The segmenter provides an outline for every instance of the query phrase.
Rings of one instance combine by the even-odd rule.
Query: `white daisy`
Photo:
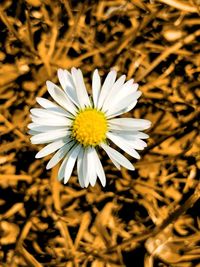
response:
[[[41,97],[37,97],[37,101],[42,108],[35,108],[31,109],[31,117],[33,122],[28,125],[29,133],[32,134],[31,141],[34,144],[48,144],[36,154],[36,158],[41,158],[57,151],[49,161],[46,168],[49,169],[55,166],[59,162],[63,160],[58,173],[58,180],[64,179],[64,183],[67,183],[72,173],[75,163],[77,163],[77,170],[79,182],[82,187],[86,187],[90,184],[94,186],[98,177],[104,187],[106,183],[105,173],[97,153],[99,147],[103,149],[114,164],[119,170],[121,166],[134,171],[134,167],[129,160],[116,150],[109,146],[108,139],[122,150],[134,158],[139,159],[140,157],[136,150],[143,150],[146,144],[142,139],[148,138],[148,135],[139,131],[149,128],[151,124],[149,120],[130,118],[113,118],[129,111],[136,105],[137,101],[141,94],[138,90],[138,84],[133,82],[133,78],[125,83],[125,74],[116,80],[117,74],[115,70],[110,71],[102,85],[98,70],[94,71],[92,79],[92,96],[90,100],[84,82],[82,73],[80,69],[72,68],[71,73],[66,70],[58,69],[58,78],[63,90],[50,81],[47,81],[47,88],[49,93],[56,103],[50,101]]]

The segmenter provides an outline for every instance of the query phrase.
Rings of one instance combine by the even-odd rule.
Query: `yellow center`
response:
[[[90,108],[86,108],[78,113],[73,123],[72,128],[72,137],[74,138],[80,143],[84,146],[95,146],[97,145],[106,139],[106,133],[108,128],[107,125],[107,121],[105,116],[102,112],[95,109]]]

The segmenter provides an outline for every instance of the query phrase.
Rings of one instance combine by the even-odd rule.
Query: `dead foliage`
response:
[[[200,165],[199,140],[200,56],[200,0],[111,0],[107,1],[25,0],[15,1],[3,0],[0,6],[1,29],[0,74],[0,237],[0,264],[7,267],[44,266],[70,267],[75,266],[109,267],[113,266],[161,266],[184,267],[199,266],[200,248],[199,190],[198,169]],[[142,160],[133,163],[136,167],[136,172],[117,171],[102,152],[102,157],[107,177],[107,185],[104,189],[98,184],[93,188],[81,189],[77,183],[76,170],[67,186],[58,182],[56,176],[58,167],[46,172],[45,166],[48,158],[37,160],[33,156],[42,147],[31,145],[27,131],[27,125],[30,120],[29,109],[36,105],[36,96],[47,96],[45,83],[47,79],[57,82],[56,71],[59,67],[68,69],[74,66],[83,70],[89,88],[91,73],[97,67],[103,77],[112,68],[118,69],[119,75],[126,73],[128,78],[134,77],[139,83],[143,95],[133,112],[127,115],[151,120],[153,125],[149,132],[148,148],[142,153]]]

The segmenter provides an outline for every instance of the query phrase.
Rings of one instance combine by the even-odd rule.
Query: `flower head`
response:
[[[150,121],[144,119],[126,118],[118,118],[118,116],[131,110],[136,104],[141,93],[138,89],[138,84],[134,83],[133,79],[125,82],[126,75],[123,75],[116,80],[117,74],[115,70],[110,71],[102,85],[98,70],[94,70],[92,81],[92,99],[89,98],[84,82],[82,73],[80,69],[72,68],[71,73],[66,70],[58,69],[58,76],[62,89],[50,81],[47,81],[47,87],[48,91],[55,103],[40,97],[36,99],[42,108],[35,108],[31,109],[31,114],[32,122],[28,126],[32,135],[31,140],[32,144],[48,144],[36,154],[36,158],[40,158],[50,154],[56,152],[47,164],[47,169],[54,167],[59,161],[63,160],[58,173],[58,180],[64,179],[64,183],[67,183],[73,170],[75,163],[77,163],[77,170],[79,182],[82,187],[86,187],[90,184],[94,186],[98,177],[104,187],[106,183],[105,173],[97,153],[99,147],[103,149],[114,164],[118,169],[122,166],[130,170],[134,170],[132,163],[124,156],[119,152],[109,146],[108,141],[109,140],[132,157],[139,159],[140,157],[136,150],[142,150],[147,145],[142,139],[148,138],[147,134],[139,132],[150,127]]]

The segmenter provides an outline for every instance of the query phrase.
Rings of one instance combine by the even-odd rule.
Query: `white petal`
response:
[[[121,115],[122,114],[128,112],[132,109],[134,108],[138,101],[133,99],[138,99],[138,98],[141,94],[141,92],[136,94],[134,94],[137,90],[139,86],[137,83],[133,83],[133,79],[132,79],[128,81],[121,87],[121,88],[119,91],[112,95],[114,96],[110,97],[110,100],[108,104],[108,112],[112,107],[113,111],[109,113],[111,113],[112,114],[106,117],[110,118]],[[125,107],[123,104],[123,108],[119,109],[119,104],[122,100],[123,101],[126,96],[130,97],[131,100],[132,98],[131,104],[127,105],[127,101],[125,104]],[[115,106],[117,106],[117,111],[115,107]]]
[[[33,122],[39,125],[54,126],[71,126],[72,124],[72,120],[69,119],[65,117],[59,117],[49,116],[48,118],[46,117],[39,117],[31,116]]]
[[[79,183],[82,188],[84,188],[84,183],[83,168],[83,159],[84,151],[85,150],[81,149],[79,155],[78,154],[77,165],[77,171]]]
[[[88,178],[91,185],[92,186],[94,186],[96,182],[97,177],[96,170],[95,171],[96,167],[94,156],[95,154],[95,149],[93,147],[89,147],[88,149],[87,158],[87,164]]]
[[[136,105],[137,104],[137,100],[131,103],[131,104],[126,107],[125,106],[124,113],[128,112],[133,109]]]
[[[119,138],[121,138],[125,141],[127,142],[136,149],[140,150],[141,149],[142,149],[147,146],[146,142],[145,142],[142,140],[138,138],[134,138],[133,136],[125,135],[119,135],[119,134],[117,135],[121,137]]]
[[[70,177],[72,172],[77,158],[79,153],[82,148],[81,145],[77,144],[74,148],[73,147],[69,153],[68,158],[66,162],[64,178],[64,183],[66,184],[68,181]]]
[[[74,101],[75,105],[79,106],[78,99],[76,91],[76,88],[74,83],[73,80],[71,73],[66,70],[64,70],[65,74],[65,75],[70,82],[72,83],[73,87],[73,88],[69,86],[68,88],[67,86],[67,90],[66,92],[69,97],[72,101],[73,103]]]
[[[58,162],[64,158],[64,157],[68,152],[74,144],[76,142],[72,141],[66,144],[57,151],[48,163],[46,167],[46,169],[50,169],[55,166]]]
[[[97,105],[100,93],[101,83],[100,77],[97,69],[96,69],[93,74],[92,81],[92,89],[93,99],[94,107],[97,107]]]
[[[134,83],[133,79],[132,79],[128,81],[122,86],[122,88],[119,92],[119,96],[121,93],[121,96],[125,96],[131,94],[132,94],[138,90],[139,86],[139,84],[138,83]]]
[[[121,90],[119,90],[115,97],[118,98],[122,98],[128,95],[133,94],[138,90],[139,86],[139,84],[135,83],[134,84],[132,79],[128,81],[121,87]]]
[[[58,172],[58,176],[57,177],[59,181],[63,179],[64,177],[65,168],[67,159],[68,159],[68,155],[67,154],[62,162]]]
[[[61,85],[65,92],[67,91],[67,87],[72,87],[72,88],[74,87],[73,80],[69,78],[72,78],[67,75],[65,75],[65,73],[63,69],[58,69],[57,73],[59,81]]]
[[[108,94],[105,99],[105,101],[102,107],[103,112],[104,111],[107,111],[110,107],[111,104],[112,106],[112,101],[114,100],[116,96],[119,92],[121,90],[122,90],[123,85],[126,78],[125,74],[124,76],[123,74],[114,84],[108,93]]]
[[[120,164],[116,161],[113,159],[112,158],[112,162],[118,170],[121,170]]]
[[[69,131],[65,130],[53,130],[55,131],[50,131],[47,133],[40,133],[30,138],[32,144],[41,144],[48,143],[53,141],[67,136],[68,134],[69,136]]]
[[[134,170],[135,169],[134,167],[129,160],[120,153],[114,149],[110,147],[104,143],[102,143],[101,146],[105,151],[108,155],[111,160],[113,161],[113,160],[117,162],[122,166],[130,170]]]
[[[141,139],[145,139],[150,138],[148,137],[150,136],[145,133],[137,131],[126,131],[122,129],[120,130],[112,130],[112,132],[117,134],[125,138],[126,139],[130,140]]]
[[[83,158],[82,169],[84,180],[84,187],[86,187],[86,189],[89,185],[89,180],[88,169],[87,158],[88,148],[85,148]]]
[[[77,96],[80,107],[83,108],[86,106],[90,106],[91,104],[88,95],[83,78],[83,76],[81,70],[79,69],[72,68],[72,70],[71,71],[74,83],[75,83]]]
[[[127,135],[120,135],[120,133],[111,133],[111,131],[108,135],[113,138],[113,137],[116,138],[122,142],[120,143],[124,143],[127,146],[129,146],[131,150],[132,149],[143,150],[147,145],[144,141],[137,138],[133,138],[133,136],[130,137],[130,134],[129,136]]]
[[[65,169],[68,158],[68,154],[67,154],[62,162],[58,172],[58,180],[62,180],[64,177]],[[76,142],[72,143],[75,144],[75,143]]]
[[[70,113],[58,106],[59,107],[52,107],[47,109],[43,109],[44,111],[49,112],[50,112],[50,114],[58,116],[62,116],[70,118],[74,118],[74,116]]]
[[[130,145],[134,148],[138,150],[142,150],[146,147],[147,147],[146,141],[145,143],[143,140],[138,139],[131,141],[129,141],[126,139]]]
[[[35,158],[41,158],[46,156],[54,152],[59,149],[66,144],[66,139],[62,139],[60,140],[54,141],[54,142],[49,144],[42,149],[36,154]]]
[[[52,98],[61,106],[74,115],[75,115],[77,110],[73,103],[71,102],[67,96],[60,88],[50,81],[48,81],[46,82],[48,91]]]
[[[122,90],[127,90],[128,87],[129,89],[130,90],[134,90],[132,89],[137,90],[135,86],[134,87],[133,89],[133,85],[134,81],[135,80],[131,79],[129,80],[125,83],[124,84],[122,88]]]
[[[117,110],[117,112],[115,111],[112,112],[112,115],[107,116],[108,119],[110,119],[114,117],[116,117],[123,114],[128,112],[134,108],[136,106],[137,102],[138,101],[135,101],[133,102],[127,107],[120,110]]]
[[[38,134],[38,132],[33,130],[29,130],[27,133],[30,135],[34,135]]]
[[[135,92],[125,96],[124,98],[120,98],[120,97],[115,100],[117,101],[113,101],[112,106],[111,104],[111,108],[109,108],[109,109],[106,113],[107,116],[114,115],[112,114],[120,111],[128,107],[140,97],[142,93],[140,92],[142,91],[138,91],[136,92]]]
[[[41,97],[37,97],[36,100],[40,105],[41,106],[47,110],[49,110],[58,115],[65,116],[70,117],[68,118],[73,118],[72,114],[71,114],[64,109],[59,106],[56,104],[52,102],[47,99]]]
[[[96,151],[96,149],[95,151],[94,149],[93,156],[95,163],[96,171],[99,178],[101,182],[102,186],[104,186],[104,188],[106,184],[106,180],[105,173],[100,160]]]
[[[68,126],[46,126],[40,125],[36,123],[29,123],[27,127],[32,130],[38,133],[39,132],[46,132],[54,130],[69,130]]]
[[[49,108],[56,107],[60,107],[58,105],[47,99],[40,97],[36,97],[37,104],[38,102],[42,107],[47,109]]]
[[[72,78],[71,74],[66,70],[59,69],[58,72],[58,78],[61,85],[65,92],[69,98],[75,105],[79,107],[79,105],[76,93],[76,88]]]
[[[151,126],[151,122],[148,120],[143,119],[127,118],[115,118],[117,119],[113,119],[109,120],[109,126],[110,130],[120,130],[131,131],[143,130],[147,129]]]
[[[140,156],[136,150],[127,143],[125,142],[119,137],[118,136],[108,132],[107,134],[107,138],[108,138],[120,148],[128,154],[133,157],[137,159],[140,159]]]
[[[49,110],[40,108],[34,108],[30,109],[30,112],[34,115],[40,117],[47,117],[47,118],[51,116],[60,117],[60,116],[62,117],[66,116],[67,118],[67,114],[65,111],[65,114],[60,114],[58,111],[56,114],[56,111]]]
[[[101,109],[105,100],[106,97],[114,83],[117,75],[117,72],[115,70],[111,70],[113,71],[110,71],[105,80],[102,87],[99,98],[97,106],[99,110],[100,109]]]

